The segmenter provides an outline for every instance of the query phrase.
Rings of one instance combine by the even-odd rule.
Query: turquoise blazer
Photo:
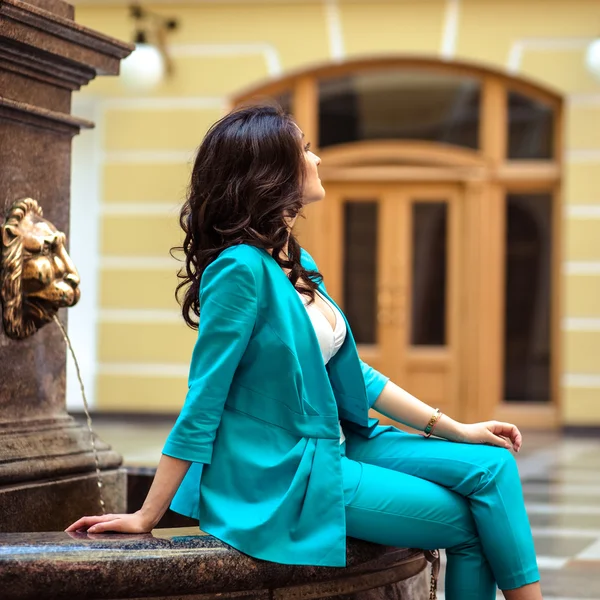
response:
[[[267,251],[248,245],[238,245],[226,249],[202,274],[200,293],[201,315],[198,335],[191,361],[188,392],[181,412],[163,448],[164,454],[193,463],[170,506],[174,511],[198,519],[202,530],[253,557],[286,564],[346,566],[346,528],[341,468],[339,418],[345,431],[354,431],[361,439],[370,438],[386,430],[367,414],[389,379],[359,360],[356,345],[348,325],[346,340],[336,355],[325,366],[314,329],[302,301],[286,275]],[[306,270],[318,270],[312,258],[303,249],[301,261]],[[330,299],[322,282],[318,290]]]

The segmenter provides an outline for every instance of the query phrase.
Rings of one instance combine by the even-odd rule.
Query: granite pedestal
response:
[[[0,0],[0,213],[0,224],[14,201],[29,197],[38,201],[47,219],[68,236],[72,137],[94,124],[70,115],[72,93],[98,75],[116,75],[121,61],[133,47],[74,23],[74,7],[61,0]],[[10,339],[0,327],[0,532],[61,529],[84,513],[95,513],[99,510],[98,493],[94,478],[95,465],[89,433],[67,414],[65,403],[66,348],[58,328],[51,322],[29,338],[17,341]],[[109,486],[108,509],[113,511],[125,509],[125,474],[120,470],[121,456],[98,440],[105,485]],[[64,309],[60,314],[61,322],[67,323]]]
[[[389,548],[352,539],[348,540],[347,568],[289,566],[252,559],[194,528],[156,530],[151,534],[140,535],[68,533],[0,534],[0,587],[2,600],[46,600],[137,599],[160,598],[164,600],[294,600],[344,597],[349,600],[425,600],[429,597],[429,571],[423,552],[418,550]]]

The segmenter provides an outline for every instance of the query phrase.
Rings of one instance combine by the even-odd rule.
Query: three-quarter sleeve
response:
[[[382,374],[363,361],[359,359],[362,372],[365,383],[369,407],[372,408],[390,378]]]
[[[200,291],[200,319],[197,340],[193,351],[188,382],[188,391],[183,408],[163,448],[163,454],[183,460],[207,464],[211,462],[213,444],[234,374],[251,336],[257,318],[257,286],[252,270],[242,261],[230,255],[222,255],[207,267],[202,277]]]

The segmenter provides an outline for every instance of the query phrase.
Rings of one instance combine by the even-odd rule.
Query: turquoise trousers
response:
[[[525,509],[521,485],[515,460],[509,450],[496,447],[455,443],[392,430],[368,441],[350,433],[342,449],[342,460],[348,536],[387,545],[428,549],[445,548],[447,558],[445,592],[447,600],[491,600],[496,598],[496,588],[513,589],[540,580],[529,522]]]

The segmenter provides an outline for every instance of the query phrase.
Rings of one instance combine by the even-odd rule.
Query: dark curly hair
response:
[[[180,280],[175,293],[181,305],[184,320],[193,330],[198,328],[200,312],[199,288],[202,275],[207,266],[216,259],[223,250],[233,245],[246,244],[272,251],[272,256],[281,268],[290,269],[288,277],[297,290],[306,295],[313,301],[318,282],[323,279],[319,271],[307,271],[300,263],[300,245],[286,224],[286,218],[298,216],[303,206],[302,193],[305,160],[301,132],[291,117],[273,104],[241,108],[227,115],[212,126],[199,147],[193,168],[188,194],[180,214],[180,224],[185,234],[183,245],[173,249],[185,253],[185,266],[177,273]],[[288,260],[279,256],[287,241],[288,247]]]

